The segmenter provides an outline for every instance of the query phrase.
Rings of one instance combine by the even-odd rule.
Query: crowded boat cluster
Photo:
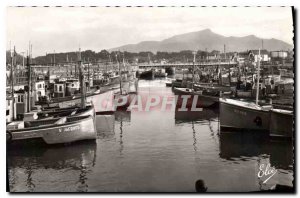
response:
[[[116,55],[117,67],[107,66],[103,68],[97,64],[83,63],[79,49],[78,56],[78,61],[72,64],[68,63],[62,66],[42,66],[31,64],[31,56],[27,56],[26,67],[23,59],[23,66],[16,64],[14,51],[11,56],[11,65],[7,68],[6,121],[7,125],[6,134],[8,143],[13,144],[17,142],[41,139],[48,144],[67,143],[77,141],[97,138],[95,118],[97,114],[113,114],[115,110],[123,109],[127,110],[133,99],[138,93],[137,83],[139,78],[144,79],[162,78],[166,80],[166,86],[172,87],[173,93],[178,96],[176,103],[176,109],[184,105],[188,108],[192,106],[203,108],[220,108],[220,129],[226,131],[240,131],[245,130],[265,132],[272,137],[293,138],[294,98],[293,62],[287,61],[287,52],[282,51],[272,52],[270,58],[259,50],[251,50],[243,57],[236,53],[228,62],[212,61],[206,61],[202,64],[196,63],[196,52],[193,63],[181,64],[163,64],[155,65],[150,63],[142,68],[137,64],[127,64],[121,53]],[[106,108],[110,103],[111,109]],[[117,104],[117,108],[113,105]]]
[[[194,102],[193,97],[197,96],[197,106],[208,108],[212,108],[217,105],[220,109],[220,128],[224,131],[237,131],[245,130],[266,132],[273,137],[284,137],[292,138],[293,134],[293,116],[294,94],[293,67],[284,66],[284,60],[287,55],[282,52],[278,52],[274,59],[278,61],[270,65],[268,59],[264,62],[264,56],[259,49],[256,55],[251,51],[249,51],[248,60],[239,62],[235,67],[218,66],[206,68],[198,68],[195,71],[195,66],[189,70],[182,70],[181,78],[179,77],[165,84],[168,86],[172,86],[175,94],[180,95],[187,95],[192,96],[184,102],[191,105]],[[179,99],[181,105],[183,101]]]

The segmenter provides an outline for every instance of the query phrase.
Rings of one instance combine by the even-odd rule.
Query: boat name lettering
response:
[[[246,115],[248,114],[246,112],[236,109],[234,109],[234,112],[239,114],[247,116]]]
[[[78,124],[77,126],[73,126],[64,128],[63,130],[64,132],[68,132],[78,130],[80,130],[80,126]]]

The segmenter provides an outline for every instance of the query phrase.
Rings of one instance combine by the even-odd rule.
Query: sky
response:
[[[26,52],[30,40],[33,47],[33,57],[55,52],[77,51],[80,46],[82,50],[90,49],[97,52],[103,49],[108,49],[128,44],[134,44],[143,41],[159,41],[175,35],[191,32],[198,31],[209,28],[214,32],[226,36],[240,36],[255,35],[264,39],[275,38],[293,45],[293,29],[292,12],[290,7],[129,7],[23,7],[8,7],[6,11],[6,44],[8,51],[11,46],[16,46],[16,52]]]

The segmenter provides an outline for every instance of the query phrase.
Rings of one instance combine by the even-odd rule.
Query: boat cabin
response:
[[[19,119],[20,118],[22,117],[25,112],[27,112],[28,108],[28,95],[26,91],[22,89],[21,89],[14,92],[15,108],[15,118]],[[33,100],[31,100],[31,108],[33,105]],[[33,99],[32,97],[31,99]]]
[[[65,89],[66,91],[66,86],[65,82],[57,82],[55,83],[54,84],[54,97],[56,98],[61,97],[65,97],[66,95]]]
[[[78,94],[80,91],[80,85],[79,80],[75,79],[70,79],[66,81],[66,92],[65,96],[73,96],[71,95]]]
[[[12,109],[13,111],[12,105],[13,107],[13,101],[11,97],[7,97],[6,100],[6,122],[11,122],[13,119],[13,114]]]

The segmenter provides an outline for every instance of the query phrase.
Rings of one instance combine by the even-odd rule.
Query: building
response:
[[[262,62],[269,62],[270,60],[269,52],[266,50],[260,50],[261,61]],[[256,62],[258,61],[259,51],[259,50],[249,50],[253,53],[254,57],[254,61]]]
[[[38,101],[40,97],[44,96],[46,95],[45,88],[45,81],[41,80],[43,81],[37,81],[35,84],[35,94],[36,92],[35,96],[35,100]]]
[[[288,56],[288,51],[272,51],[271,50],[270,55],[272,59],[286,59]]]
[[[258,61],[258,58],[259,50],[249,50],[245,52],[240,52],[237,54],[237,58],[238,62],[244,64],[242,63],[256,62]],[[266,50],[260,50],[261,62],[269,62],[270,60],[269,52]]]

